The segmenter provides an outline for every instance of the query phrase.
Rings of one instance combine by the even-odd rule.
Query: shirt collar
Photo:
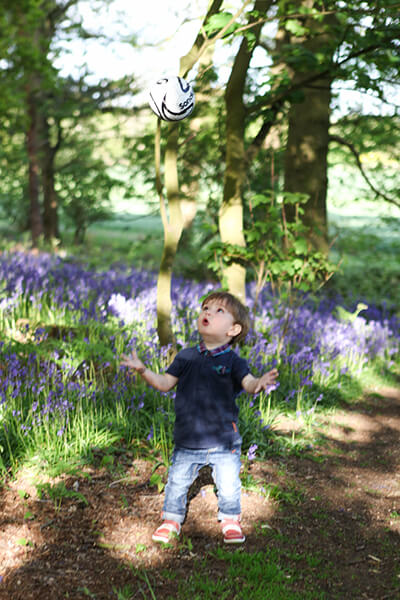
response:
[[[227,352],[231,350],[231,346],[229,342],[216,348],[209,350],[207,348],[203,340],[201,340],[199,344],[197,346],[198,351],[202,354],[214,356]]]

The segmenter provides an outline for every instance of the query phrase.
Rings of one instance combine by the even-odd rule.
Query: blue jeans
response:
[[[165,497],[163,509],[163,519],[173,520],[180,524],[184,521],[186,513],[187,497],[188,491],[191,485],[196,478],[201,467],[208,465],[212,468],[212,475],[217,488],[218,502],[218,519],[222,520],[226,518],[239,518],[241,511],[241,482],[239,476],[241,464],[240,458],[241,446],[237,445],[229,449],[222,446],[206,449],[191,449],[176,447],[173,453],[171,466],[169,471],[167,484],[165,490]]]

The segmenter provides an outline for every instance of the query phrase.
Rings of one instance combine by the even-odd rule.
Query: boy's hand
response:
[[[254,377],[250,372],[243,378],[242,382],[242,386],[245,391],[251,394],[256,394],[263,390],[268,390],[269,387],[274,385],[278,376],[278,369],[273,369],[266,373],[259,378]]]
[[[272,385],[274,385],[279,374],[277,369],[272,369],[272,370],[264,374],[259,378],[255,388],[254,393],[256,394],[262,390],[266,390],[268,388]]]
[[[128,367],[135,370],[136,371],[140,371],[145,368],[145,367],[141,360],[139,359],[135,350],[133,350],[130,357],[124,354],[122,354],[121,359],[121,365],[124,366]]]
[[[147,368],[137,356],[136,351],[132,351],[131,356],[121,355],[121,365],[133,369],[140,374],[144,381],[149,385],[162,392],[169,392],[177,383],[179,378],[167,373],[157,373]]]

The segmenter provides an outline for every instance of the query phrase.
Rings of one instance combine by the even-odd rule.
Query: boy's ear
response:
[[[228,333],[232,338],[235,337],[240,334],[242,330],[242,326],[238,323],[234,323],[236,324],[233,324]]]

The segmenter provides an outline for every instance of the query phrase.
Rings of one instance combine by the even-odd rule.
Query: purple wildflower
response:
[[[252,461],[254,460],[256,456],[256,452],[258,448],[258,446],[257,444],[253,444],[249,447],[248,451],[247,456],[248,461]]]

